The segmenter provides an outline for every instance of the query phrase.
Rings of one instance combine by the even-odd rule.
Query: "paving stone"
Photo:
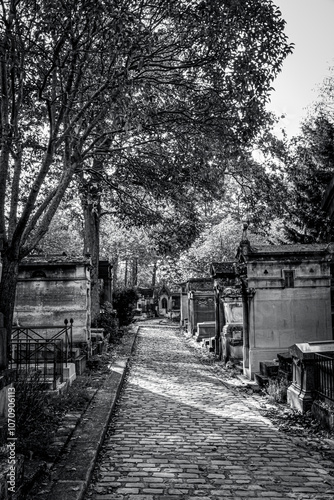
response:
[[[128,498],[128,500],[154,500],[154,499],[153,495],[130,495],[126,498]]]
[[[163,472],[153,472],[153,476],[155,477],[166,478],[173,478],[177,476],[173,473]]]
[[[123,500],[124,498],[124,496],[119,494],[107,494],[105,495],[96,495],[94,500]]]
[[[100,478],[100,482],[112,482],[117,481],[118,477],[119,476],[114,475],[114,476],[105,475],[107,476],[103,476]]]
[[[206,496],[192,496],[188,497],[188,500],[210,500],[210,497]]]
[[[290,438],[276,430],[270,421],[261,415],[255,406],[248,403],[249,398],[233,390],[216,378],[208,365],[202,364],[192,349],[188,348],[184,334],[177,329],[164,329],[158,325],[150,327],[141,326],[136,348],[129,373],[103,447],[103,453],[97,463],[94,477],[102,477],[93,486],[113,486],[114,490],[110,498],[123,500],[143,500],[176,499],[189,500],[230,499],[273,500],[293,498],[305,500],[309,498],[325,499],[334,486],[333,463],[324,459],[318,454],[295,444]],[[108,494],[99,496],[105,500],[109,500]]]
[[[130,488],[122,487],[117,490],[117,493],[122,494],[139,494],[139,489],[137,488]]]
[[[162,494],[164,490],[159,488],[144,488],[143,491],[143,493],[153,494],[154,495],[158,494]]]
[[[174,495],[183,495],[187,494],[189,490],[187,489],[183,489],[179,488],[177,489],[169,489],[167,490],[168,494],[173,496]]]

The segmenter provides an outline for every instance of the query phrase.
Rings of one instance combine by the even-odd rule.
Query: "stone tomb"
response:
[[[303,413],[311,409],[314,400],[316,387],[315,366],[315,358],[316,354],[329,355],[333,356],[334,350],[334,341],[319,341],[296,344],[290,347],[289,351],[293,361],[293,378],[292,383],[289,387],[287,393],[287,400],[291,407]]]
[[[209,278],[194,278],[187,281],[188,304],[188,330],[193,336],[197,331],[197,324],[200,323],[215,322],[215,304],[212,280]]]
[[[80,345],[90,341],[90,261],[83,258],[74,260],[66,256],[34,256],[26,259],[20,264],[13,323],[21,327],[46,327],[44,335],[52,336],[51,327],[64,325],[64,319],[73,319],[73,345]]]
[[[137,291],[139,297],[137,301],[137,310],[142,311],[140,312],[149,315],[154,315],[155,311],[155,305],[156,299],[153,288],[145,288],[139,287],[138,286]]]
[[[234,262],[222,262],[220,263],[212,263],[210,267],[210,273],[212,277],[215,295],[216,352],[225,362],[232,357],[235,360],[242,360],[243,352],[243,306],[240,285],[236,272],[236,266]]]
[[[158,296],[158,313],[163,316],[167,316],[171,319],[180,317],[180,307],[181,303],[180,298],[180,294],[178,290],[173,290],[169,288],[164,284],[157,292]]]
[[[244,274],[243,278],[246,284],[243,295],[243,300],[247,313],[244,317],[244,374],[251,378],[259,369],[260,362],[274,360],[278,354],[288,350],[292,344],[313,341],[322,341],[332,339],[331,305],[331,283],[330,266],[333,254],[333,244],[251,246],[246,236],[241,243],[238,254],[240,267],[244,266]]]
[[[214,321],[210,322],[209,321],[207,322],[197,323],[197,326],[196,339],[198,342],[204,339],[214,339],[215,335],[215,323]]]
[[[330,340],[327,341],[305,342],[291,346],[289,350],[293,362],[292,383],[288,389],[287,399],[291,407],[304,413],[311,409],[317,388],[316,384],[315,369],[315,358],[316,354],[320,354],[333,356],[334,350],[334,341]],[[331,386],[334,385],[332,381]]]

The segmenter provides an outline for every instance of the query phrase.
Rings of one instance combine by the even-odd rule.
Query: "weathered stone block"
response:
[[[262,361],[264,362],[260,362],[260,373],[265,377],[270,377],[277,376],[278,374],[279,364],[275,362],[271,361]]]
[[[215,337],[215,322],[211,321],[213,322],[209,322],[197,323],[197,334],[196,339],[198,342],[204,339],[208,338]]]
[[[68,381],[70,385],[71,385],[76,378],[76,374],[75,363],[67,363],[67,364],[63,369],[63,377],[64,381]]]
[[[77,357],[75,360],[76,373],[77,375],[81,375],[85,371],[86,367],[87,359],[86,355],[84,355]]]
[[[268,377],[265,376],[261,373],[255,373],[254,375],[254,379],[259,386],[261,387],[267,384],[268,384],[269,380]]]

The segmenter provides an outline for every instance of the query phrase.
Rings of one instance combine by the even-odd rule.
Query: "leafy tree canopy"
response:
[[[334,224],[322,208],[322,202],[325,191],[334,174],[334,123],[323,115],[315,115],[309,117],[302,125],[300,135],[294,138],[287,146],[285,150],[284,161],[285,178],[284,179],[285,189],[281,190],[279,194],[281,210],[275,214],[284,220],[285,234],[286,240],[292,242],[309,243],[330,241],[334,236]]]
[[[172,202],[184,186],[187,197],[217,192],[229,158],[235,158],[255,137],[268,118],[265,109],[271,84],[291,48],[284,33],[284,22],[279,11],[270,0],[227,0],[216,2],[201,0],[163,0],[159,2],[144,0],[71,0],[55,2],[50,0],[3,0],[0,7],[1,100],[0,113],[0,236],[2,243],[3,272],[0,287],[0,306],[9,329],[14,301],[18,261],[35,248],[45,234],[73,178],[78,174],[83,185],[99,174],[112,189],[108,205],[125,220],[142,217],[140,207],[149,213],[154,200]]]
[[[182,2],[167,0],[154,5],[149,1],[121,0],[92,2],[88,0],[61,2],[22,0],[9,0],[2,3],[2,80],[0,190],[0,232],[3,236],[5,249],[11,247],[19,257],[27,254],[45,233],[75,172],[83,167],[88,172],[96,155],[106,155],[110,168],[107,176],[115,194],[114,204],[124,213],[124,205],[131,189],[156,195],[162,192],[171,198],[175,183],[189,184],[200,191],[208,187],[212,190],[213,166],[219,164],[219,159],[239,150],[240,146],[253,138],[266,119],[265,106],[270,86],[290,48],[284,34],[284,21],[270,0],[209,2],[203,1]],[[193,161],[206,141],[205,155],[199,154],[199,161]],[[183,146],[184,156],[170,154],[175,146],[178,153]],[[129,186],[128,192],[124,193],[124,182]],[[158,157],[155,150],[158,143],[160,149]],[[191,161],[185,160],[192,153]]]

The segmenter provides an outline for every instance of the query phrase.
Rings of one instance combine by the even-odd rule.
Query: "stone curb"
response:
[[[102,387],[96,393],[86,411],[71,436],[60,459],[52,467],[50,473],[50,483],[36,496],[40,500],[83,500],[87,488],[92,475],[97,458],[102,445],[126,375],[131,355],[133,352],[140,325],[136,325],[134,338],[130,346],[128,356],[117,360],[110,367],[111,373],[105,381]]]

